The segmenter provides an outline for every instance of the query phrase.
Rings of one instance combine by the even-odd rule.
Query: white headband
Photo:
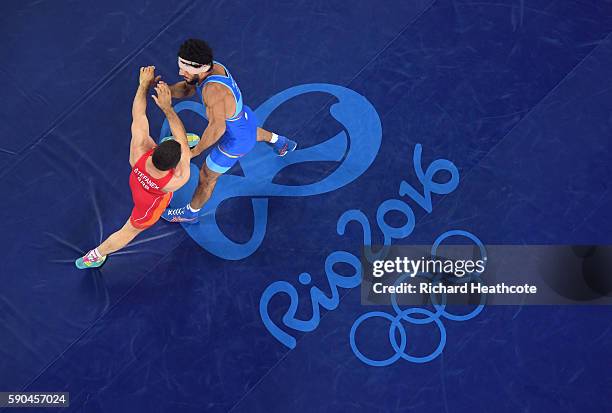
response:
[[[187,60],[180,57],[178,57],[178,64],[179,68],[191,74],[196,75],[208,72],[212,65],[202,65],[201,63],[193,62]],[[194,67],[198,65],[200,67]]]

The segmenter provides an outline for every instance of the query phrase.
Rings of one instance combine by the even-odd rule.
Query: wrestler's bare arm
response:
[[[156,145],[149,133],[149,123],[146,115],[147,99],[147,93],[150,87],[155,81],[154,70],[154,66],[140,67],[139,84],[132,106],[132,115],[130,153],[129,160],[132,167],[141,156]]]
[[[199,143],[192,150],[192,157],[197,156],[217,142],[226,131],[226,126],[225,122],[226,116],[226,109],[225,96],[226,90],[223,86],[216,84],[209,84],[204,91],[204,102],[206,107],[206,111],[209,123],[204,131]]]
[[[171,92],[167,84],[163,82],[159,82],[155,88],[156,96],[154,94],[152,97],[159,108],[164,112],[169,123],[170,129],[174,138],[181,146],[181,156],[179,163],[175,169],[175,178],[164,188],[169,192],[173,191],[181,187],[189,179],[191,152],[188,143],[185,129],[182,122],[172,107]]]
[[[181,99],[191,97],[195,94],[196,90],[196,86],[188,84],[186,81],[182,81],[176,83],[169,86],[171,93],[172,98]]]

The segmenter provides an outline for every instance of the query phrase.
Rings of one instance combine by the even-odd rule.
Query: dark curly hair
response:
[[[158,145],[153,152],[152,159],[153,165],[158,169],[162,171],[166,171],[176,167],[181,157],[181,146],[176,140],[167,140]]]
[[[212,65],[213,59],[213,52],[209,45],[205,41],[198,39],[189,39],[184,42],[181,45],[178,52],[178,56],[184,59],[204,65]]]

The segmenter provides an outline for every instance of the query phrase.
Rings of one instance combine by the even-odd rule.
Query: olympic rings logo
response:
[[[467,321],[477,316],[483,310],[486,296],[481,295],[481,302],[471,312],[461,315],[451,313],[446,310],[446,297],[442,294],[442,303],[437,303],[435,295],[431,293],[431,299],[435,312],[423,308],[415,307],[403,309],[398,305],[396,293],[390,296],[395,315],[380,311],[373,311],[365,313],[355,320],[350,331],[349,338],[352,351],[359,360],[368,365],[376,367],[386,367],[401,359],[414,363],[427,363],[438,357],[443,351],[447,341],[446,329],[442,319],[457,321]],[[388,339],[395,353],[386,359],[377,360],[364,355],[359,349],[356,342],[357,330],[363,322],[372,318],[382,318],[388,320],[390,324]],[[421,325],[434,323],[439,330],[440,338],[438,345],[430,354],[423,356],[417,356],[406,353],[406,348],[408,340],[408,335],[402,321],[415,325]],[[461,230],[451,230],[444,233],[437,238],[432,247],[431,252],[434,257],[440,245],[446,238],[453,236],[461,236],[469,239],[479,247],[482,258],[486,263],[487,257],[486,250],[483,243],[472,233]],[[405,274],[396,281],[396,285],[406,279],[409,275]],[[426,317],[414,317],[417,313]],[[399,332],[399,344],[397,340],[397,332]]]

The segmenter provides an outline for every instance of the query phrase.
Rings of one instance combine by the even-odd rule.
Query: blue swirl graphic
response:
[[[289,100],[307,93],[318,92],[328,93],[339,100],[330,107],[330,112],[345,130],[317,145],[296,151],[285,157],[276,157],[265,143],[258,143],[252,151],[239,161],[245,176],[224,175],[220,177],[212,196],[201,212],[199,225],[183,225],[184,229],[200,246],[218,257],[230,260],[242,259],[254,253],[261,244],[266,233],[268,210],[268,196],[311,196],[336,190],[355,180],[369,168],[379,151],[382,137],[382,126],[377,112],[367,99],[350,89],[337,85],[318,83],[295,86],[273,96],[255,110],[261,127],[273,111]],[[218,226],[216,219],[219,205],[225,200],[237,197],[250,197],[253,210],[253,233],[246,243],[237,243],[227,237]],[[343,161],[330,175],[314,183],[298,186],[276,184],[271,181],[281,170],[290,165],[314,161]],[[199,171],[196,165],[192,164],[190,181],[173,195],[172,206],[181,206],[189,202],[198,182]],[[185,110],[192,111],[205,118],[203,104],[187,100],[174,106],[177,113]],[[170,135],[167,119],[161,128],[160,137]]]

